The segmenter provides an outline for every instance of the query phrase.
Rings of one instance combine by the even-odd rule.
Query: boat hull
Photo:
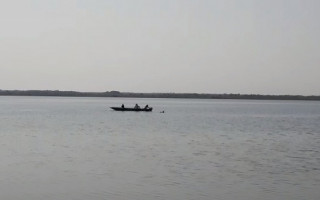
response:
[[[152,107],[146,108],[141,108],[137,109],[133,108],[129,108],[115,107],[109,107],[112,109],[116,111],[129,111],[142,112],[140,111],[145,112],[150,112],[152,111]]]

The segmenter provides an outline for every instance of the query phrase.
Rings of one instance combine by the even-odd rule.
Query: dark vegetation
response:
[[[55,96],[78,97],[127,97],[134,98],[132,97],[143,98],[182,98],[205,99],[245,99],[278,100],[320,100],[320,96],[313,96],[291,95],[270,95],[248,94],[210,94],[188,93],[143,93],[121,92],[117,91],[97,92],[82,92],[70,91],[48,90],[0,90],[0,95],[3,96]]]

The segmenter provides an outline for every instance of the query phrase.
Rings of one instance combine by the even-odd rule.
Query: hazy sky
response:
[[[91,91],[106,91],[115,90],[131,92],[177,92],[287,94],[320,95],[320,0],[314,0],[9,0],[0,0],[0,89],[37,89]]]

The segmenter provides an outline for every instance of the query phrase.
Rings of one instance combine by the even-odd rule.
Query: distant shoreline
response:
[[[84,92],[70,91],[48,90],[0,90],[0,96],[50,96],[73,97],[113,97],[136,98],[175,98],[198,99],[244,99],[267,100],[311,100],[318,101],[320,100],[320,96],[314,96],[292,95],[270,95],[248,94],[210,94],[188,93],[144,93],[122,92],[117,91],[97,92]]]

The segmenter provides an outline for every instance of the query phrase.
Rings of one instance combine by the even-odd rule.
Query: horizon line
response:
[[[63,92],[84,93],[93,93],[97,94],[112,93],[117,94],[115,93],[122,94],[138,94],[136,95],[143,94],[160,94],[158,95],[165,94],[170,94],[175,95],[173,94],[182,95],[231,95],[235,95],[244,96],[248,95],[265,96],[290,96],[311,97],[320,97],[320,93],[319,95],[312,94],[312,95],[292,94],[269,94],[249,93],[218,93],[198,92],[133,92],[113,90],[107,91],[102,92],[101,90],[100,92],[94,91],[85,91],[69,90],[49,89],[0,89],[0,92],[6,91],[11,92]]]

